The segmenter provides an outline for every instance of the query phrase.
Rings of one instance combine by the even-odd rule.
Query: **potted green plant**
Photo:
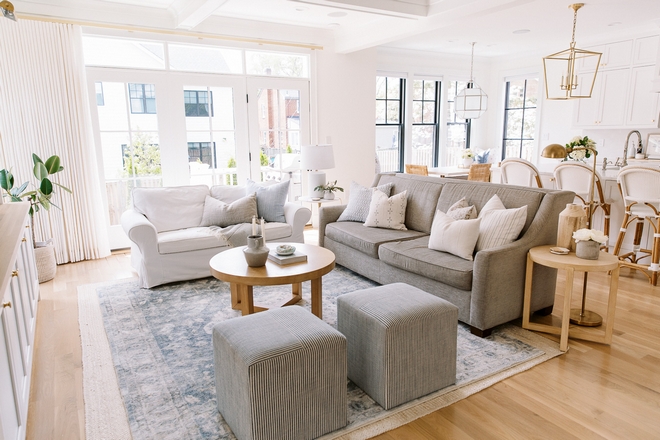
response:
[[[54,193],[54,186],[58,186],[71,194],[71,190],[53,181],[48,177],[63,170],[59,156],[53,155],[44,162],[36,154],[32,154],[34,166],[33,173],[37,181],[34,189],[28,189],[29,181],[24,182],[21,186],[14,187],[15,180],[10,170],[4,169],[0,170],[0,186],[9,197],[12,202],[19,202],[26,201],[30,203],[30,213],[32,237],[35,249],[35,255],[40,283],[54,278],[56,270],[56,264],[52,239],[45,242],[36,242],[34,228],[34,216],[41,208],[48,210],[53,206],[59,209],[51,200]]]
[[[333,182],[329,182],[325,185],[320,185],[314,188],[314,191],[324,191],[324,199],[329,200],[333,200],[335,197],[335,191],[339,191],[344,192],[343,188],[337,186],[337,179]]]

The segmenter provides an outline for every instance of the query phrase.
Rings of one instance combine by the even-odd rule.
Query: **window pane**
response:
[[[535,134],[536,110],[537,109],[526,109],[525,112],[523,132],[523,138],[528,139],[533,139]]]
[[[387,77],[387,99],[399,99],[400,93],[400,80],[401,79],[397,78]]]
[[[535,78],[532,79],[528,79],[527,82],[526,98],[525,107],[537,107],[537,100],[539,80]]]
[[[143,100],[139,98],[135,99],[131,99],[131,112],[134,113],[144,113]]]
[[[265,52],[245,51],[247,74],[275,76],[309,78],[309,55],[288,54]]]
[[[534,142],[530,140],[527,140],[522,142],[522,152],[520,157],[529,161],[533,160],[532,159],[533,152],[534,146]]]
[[[507,140],[505,144],[505,158],[515,158],[520,157],[520,155],[521,141],[517,140]]]
[[[522,108],[524,103],[523,101],[524,97],[525,81],[523,80],[518,80],[514,81],[509,81],[509,92],[507,104],[507,108]]]
[[[413,100],[421,100],[424,98],[423,95],[423,83],[425,83],[421,80],[413,80],[413,88],[412,92],[413,96]]]
[[[376,129],[376,151],[380,164],[382,172],[397,171],[400,169],[399,162],[399,126],[378,126]]]
[[[522,122],[523,110],[506,110],[507,121],[506,134],[506,138],[519,139],[522,134]]]
[[[169,65],[172,70],[201,72],[243,74],[241,50],[222,48],[173,44],[169,44]]]
[[[448,122],[455,122],[455,103],[453,102],[448,102],[447,121]]]
[[[382,77],[378,76],[380,77],[376,77],[376,98],[379,99],[385,99],[386,97],[386,77]]]
[[[432,102],[424,102],[423,117],[423,122],[426,123],[434,123],[435,121],[435,103],[434,101]]]
[[[104,106],[104,102],[103,87],[101,82],[96,82],[95,85],[96,98],[97,106]]]
[[[423,119],[423,109],[422,102],[420,101],[413,101],[412,108],[412,117],[413,123],[420,123],[424,122]]]
[[[427,100],[434,100],[436,99],[435,88],[435,82],[433,81],[424,81],[424,99]]]
[[[230,87],[211,87],[209,98],[210,96],[209,111],[211,112],[213,129],[216,130],[235,130],[234,112],[233,89]]]
[[[377,101],[376,104],[376,123],[378,124],[382,124],[386,123],[386,101]]]
[[[435,126],[412,126],[412,141],[413,145],[412,156],[412,163],[423,165],[432,166],[433,162],[433,150],[435,143]]]
[[[400,105],[399,101],[389,101],[388,99],[387,104],[387,123],[399,123],[399,111]]]
[[[83,49],[85,65],[154,69],[165,69],[163,43],[147,42],[135,40],[100,37],[83,36]]]

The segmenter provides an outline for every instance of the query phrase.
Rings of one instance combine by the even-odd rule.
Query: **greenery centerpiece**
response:
[[[337,183],[337,179],[333,182],[329,182],[324,185],[320,185],[314,188],[314,191],[324,191],[324,199],[333,200],[335,196],[334,192],[339,191],[344,192],[343,188],[336,185]]]
[[[567,154],[563,161],[573,160],[576,161],[583,161],[591,157],[592,154],[596,154],[596,142],[586,136],[582,137],[576,136],[567,144],[565,146]]]

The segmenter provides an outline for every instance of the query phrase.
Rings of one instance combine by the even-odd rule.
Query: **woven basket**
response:
[[[56,274],[57,268],[53,244],[49,242],[46,246],[34,248],[39,283],[43,283],[52,280]]]

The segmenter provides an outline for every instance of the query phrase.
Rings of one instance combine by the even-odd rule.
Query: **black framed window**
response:
[[[460,119],[456,116],[455,109],[455,99],[457,94],[467,86],[467,81],[453,81],[448,84],[447,101],[448,106],[447,117],[447,133],[448,165],[456,165],[461,157],[460,150],[470,148],[471,119]]]
[[[429,80],[413,80],[412,87],[412,164],[425,165],[430,167],[438,166],[439,146],[439,106],[441,90],[441,82]]]
[[[502,151],[502,159],[511,158],[521,158],[532,161],[534,146],[534,137],[536,129],[537,95],[539,82],[538,78],[511,80],[506,83],[504,129]]]
[[[405,94],[405,78],[376,76],[376,155],[379,161],[381,172],[394,171],[403,171],[404,110]]]
[[[131,113],[136,114],[156,114],[156,107],[155,86],[152,84],[138,84],[128,83]]]
[[[213,111],[213,97],[212,92],[202,91],[196,91],[184,90],[184,101],[186,117],[203,117],[214,116]]]
[[[217,162],[216,149],[215,142],[187,142],[188,150],[189,162],[193,162],[200,161],[201,163],[208,164],[212,168],[217,168]]]
[[[101,82],[96,82],[95,85],[96,98],[97,106],[104,106],[104,99],[103,86]]]

